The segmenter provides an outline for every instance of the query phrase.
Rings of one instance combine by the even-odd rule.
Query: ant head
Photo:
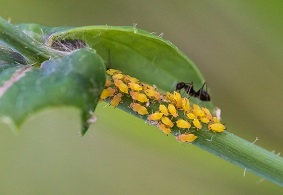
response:
[[[176,90],[180,90],[185,87],[186,87],[186,83],[182,82],[178,82],[180,83],[177,83],[175,91]]]

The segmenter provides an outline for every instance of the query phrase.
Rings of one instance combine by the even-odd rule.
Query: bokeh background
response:
[[[150,0],[84,0],[50,0],[46,1],[26,0],[0,0],[0,15],[6,19],[11,18],[12,23],[38,23],[50,26],[117,25],[132,25],[136,23],[137,27],[151,32],[164,33],[163,37],[173,43],[193,60],[205,76],[214,105],[221,108],[223,121],[227,126],[229,131],[252,142],[258,137],[256,144],[278,153],[283,151],[282,137],[283,83],[283,2],[274,0],[267,1],[181,0],[172,1]],[[25,123],[20,134],[15,136],[4,123],[0,125],[0,194],[209,194],[283,194],[282,188],[249,172],[244,175],[244,170],[206,152],[194,146],[177,142],[173,136],[166,136],[155,128],[147,125],[142,121],[101,102],[96,111],[98,120],[84,137],[79,136],[80,123],[78,111],[71,108],[49,109],[38,114]]]

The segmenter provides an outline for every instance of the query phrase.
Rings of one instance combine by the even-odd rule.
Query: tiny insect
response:
[[[168,135],[169,134],[171,133],[171,129],[167,127],[163,124],[162,123],[158,123],[157,127],[164,133]]]
[[[150,115],[149,115],[147,119],[151,121],[156,121],[161,119],[163,115],[163,113],[157,112],[154,113]]]
[[[178,119],[176,122],[178,128],[185,129],[186,128],[190,128],[191,126],[192,125],[188,122],[182,119]]]
[[[149,114],[148,113],[148,112],[146,108],[138,103],[131,103],[130,106],[134,111],[141,115]]]
[[[182,142],[188,142],[189,143],[194,141],[194,140],[198,137],[193,134],[181,134],[177,136],[176,135],[176,139]]]
[[[178,84],[177,82],[176,89],[174,90],[181,91],[179,90],[184,89],[186,93],[193,97],[195,97],[203,101],[210,101],[210,96],[207,91],[207,85],[205,81],[201,88],[197,91],[195,91],[193,86],[193,82],[187,83],[183,82],[179,82]],[[206,89],[204,91],[204,87],[205,85]]]
[[[110,104],[115,107],[118,106],[121,101],[122,95],[123,94],[119,93],[115,95],[111,101]]]

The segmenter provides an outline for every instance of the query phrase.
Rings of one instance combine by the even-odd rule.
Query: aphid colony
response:
[[[180,129],[179,134],[175,137],[182,142],[192,142],[198,137],[191,132],[201,129],[204,124],[207,125],[208,129],[214,132],[222,132],[225,130],[225,126],[219,121],[217,117],[213,116],[208,109],[195,104],[191,105],[189,99],[181,96],[178,92],[164,94],[158,91],[156,87],[141,82],[137,79],[128,75],[124,75],[121,71],[113,69],[108,69],[107,71],[108,77],[106,81],[105,88],[101,95],[101,99],[104,100],[108,98],[111,105],[115,107],[121,102],[124,96],[130,97],[132,101],[129,106],[132,110],[140,115],[146,115],[148,123],[157,126],[164,134],[170,134],[172,130],[171,129],[175,126]],[[210,98],[207,92],[203,90],[204,84],[199,91],[195,92],[192,85],[189,85],[181,82],[177,84],[176,89],[177,90],[184,88],[187,93],[191,93],[191,96],[199,97],[200,100],[209,101]]]

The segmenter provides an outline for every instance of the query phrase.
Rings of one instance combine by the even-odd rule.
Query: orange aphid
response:
[[[190,119],[195,119],[197,117],[192,113],[191,112],[187,114],[187,117]]]
[[[150,89],[145,89],[144,92],[150,99],[154,99],[159,101],[160,99],[161,101],[161,95],[158,91]]]
[[[169,104],[168,107],[169,112],[173,117],[177,117],[178,115],[177,111],[174,105],[173,104]]]
[[[209,130],[216,132],[223,132],[226,128],[223,124],[219,123],[212,123],[214,124],[209,124],[208,127]]]
[[[210,122],[210,120],[209,119],[205,117],[201,117],[200,120],[202,123],[206,123],[206,124]]]
[[[198,137],[193,134],[181,134],[177,136],[176,139],[182,142],[189,142],[189,143],[194,141],[194,140]]]
[[[220,123],[219,119],[217,117],[213,117],[213,122],[216,123]]]
[[[168,110],[166,106],[161,104],[159,107],[159,111],[161,112],[166,116],[168,116],[169,115]]]
[[[103,100],[109,97],[112,97],[114,94],[115,93],[115,89],[114,89],[110,87],[109,87],[105,89],[104,89],[101,94],[100,98]]]
[[[192,127],[190,126],[192,125],[188,122],[182,119],[178,119],[176,122],[178,128],[182,128],[183,129]]]
[[[164,113],[156,112],[154,113],[150,115],[149,115],[147,119],[153,121],[160,120],[162,118],[163,114]]]
[[[172,93],[168,92],[166,94],[167,101],[168,100],[173,103],[174,101],[174,95]]]
[[[145,90],[149,89],[155,91],[156,91],[155,87],[151,86],[152,85],[144,84],[143,82],[142,86],[144,91]]]
[[[148,99],[145,94],[137,92],[131,91],[130,94],[133,100],[136,100],[143,103],[144,102],[148,102]]]
[[[111,75],[112,77],[112,75],[117,73],[121,73],[121,71],[114,69],[109,69],[105,72],[107,72],[107,74]]]
[[[123,94],[119,93],[115,95],[111,101],[110,104],[115,107],[118,105],[119,105],[120,101],[121,102],[122,95]]]
[[[198,106],[199,105],[193,104],[193,108],[192,112],[198,117],[202,117],[205,116],[205,112]]]
[[[118,79],[122,79],[124,75],[120,73],[116,74],[115,74],[112,76],[113,80]]]
[[[162,123],[171,128],[174,126],[173,122],[167,117],[162,117],[161,122],[162,120]]]
[[[128,87],[133,90],[136,91],[141,91],[142,90],[142,86],[136,83],[128,83]]]
[[[206,114],[206,118],[209,118],[207,119],[212,120],[212,116],[209,110],[208,109],[203,107],[202,109],[205,113]]]
[[[111,80],[107,79],[106,80],[105,86],[110,86],[112,84]]]
[[[193,122],[194,126],[198,129],[201,129],[202,127],[202,126],[199,120],[198,119],[194,119]]]
[[[176,105],[176,107],[180,109],[181,107],[182,109],[182,99],[180,93],[179,93],[175,91],[174,92],[173,97],[175,101]]]
[[[130,75],[124,75],[124,81],[128,83],[139,83],[139,80],[137,78],[129,76]]]
[[[162,123],[158,123],[158,126],[157,126],[163,133],[167,134],[167,135],[171,133],[171,129],[167,127],[163,124]]]
[[[134,111],[141,115],[149,114],[148,113],[148,112],[146,108],[146,107],[143,106],[138,103],[131,103],[130,106]]]
[[[128,94],[128,86],[122,81],[117,79],[113,81],[115,82],[114,83],[116,87],[118,87],[121,92]]]
[[[185,98],[182,98],[182,109],[186,112],[188,112],[190,109],[190,104],[189,99]]]
[[[104,100],[105,99],[108,97],[109,97],[107,89],[103,89],[103,90],[100,96],[100,99]]]

